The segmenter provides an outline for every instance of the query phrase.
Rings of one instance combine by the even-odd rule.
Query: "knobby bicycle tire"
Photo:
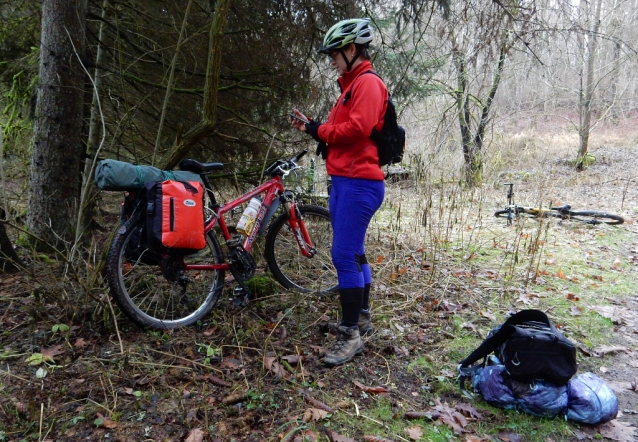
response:
[[[618,215],[608,213],[600,211],[593,211],[588,210],[584,211],[570,211],[567,217],[569,219],[578,221],[589,224],[599,224],[603,223],[613,225],[618,225],[624,223],[624,218]]]
[[[106,272],[111,294],[123,313],[138,325],[159,329],[167,329],[189,326],[206,316],[216,304],[223,288],[224,270],[183,271],[183,264],[210,264],[223,262],[223,255],[218,241],[212,230],[206,234],[207,247],[197,253],[183,256],[163,257],[150,251],[145,245],[145,222],[136,212],[118,231],[111,245],[107,259]]]
[[[336,292],[338,288],[337,274],[331,259],[332,231],[330,213],[326,208],[314,205],[299,205],[298,209],[316,251],[315,255],[310,258],[304,256],[299,248],[297,241],[288,223],[289,215],[285,213],[274,219],[267,232],[265,250],[264,254],[270,270],[277,281],[286,288],[319,295],[325,295]]]

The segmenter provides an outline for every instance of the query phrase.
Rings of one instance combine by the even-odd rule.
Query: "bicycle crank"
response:
[[[234,289],[234,304],[239,307],[242,307],[248,304],[248,302],[251,297],[251,293],[245,282],[254,276],[256,269],[256,263],[252,255],[245,250],[241,245],[237,245],[231,248],[230,253],[230,270],[232,274],[239,286]]]

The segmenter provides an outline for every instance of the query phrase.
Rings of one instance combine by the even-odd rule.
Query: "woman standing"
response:
[[[338,72],[341,94],[333,108],[326,123],[308,119],[295,108],[294,113],[309,123],[291,119],[293,125],[299,130],[306,132],[319,142],[317,151],[326,161],[326,167],[332,181],[329,203],[333,232],[332,257],[338,277],[342,319],[337,328],[337,341],[326,354],[324,362],[328,367],[345,363],[364,350],[361,336],[373,331],[369,309],[371,273],[365,254],[364,242],[368,225],[384,199],[384,174],[380,167],[376,144],[370,138],[373,129],[381,130],[388,103],[388,91],[383,81],[372,70],[368,48],[373,38],[372,30],[367,19],[351,19],[338,22],[328,31],[318,52],[330,56],[331,64]]]

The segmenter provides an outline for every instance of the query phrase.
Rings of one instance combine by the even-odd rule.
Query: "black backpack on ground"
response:
[[[460,378],[462,390],[465,380],[477,370],[485,366],[487,357],[493,352],[506,369],[511,378],[520,381],[543,380],[558,385],[566,385],[577,370],[576,355],[576,348],[551,322],[544,312],[531,309],[521,311],[508,318],[504,324],[492,330],[482,344],[460,363],[459,370],[461,374]],[[470,365],[484,357],[483,363],[472,366]]]

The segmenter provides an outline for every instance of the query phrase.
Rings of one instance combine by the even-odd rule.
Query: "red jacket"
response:
[[[376,145],[369,137],[373,128],[381,130],[383,126],[383,119],[388,103],[388,91],[382,80],[374,74],[362,74],[372,69],[371,63],[366,60],[338,80],[342,93],[332,110],[327,123],[320,126],[318,132],[318,137],[328,144],[326,164],[328,174],[332,176],[339,176],[377,180],[384,180],[384,174],[380,167]]]

